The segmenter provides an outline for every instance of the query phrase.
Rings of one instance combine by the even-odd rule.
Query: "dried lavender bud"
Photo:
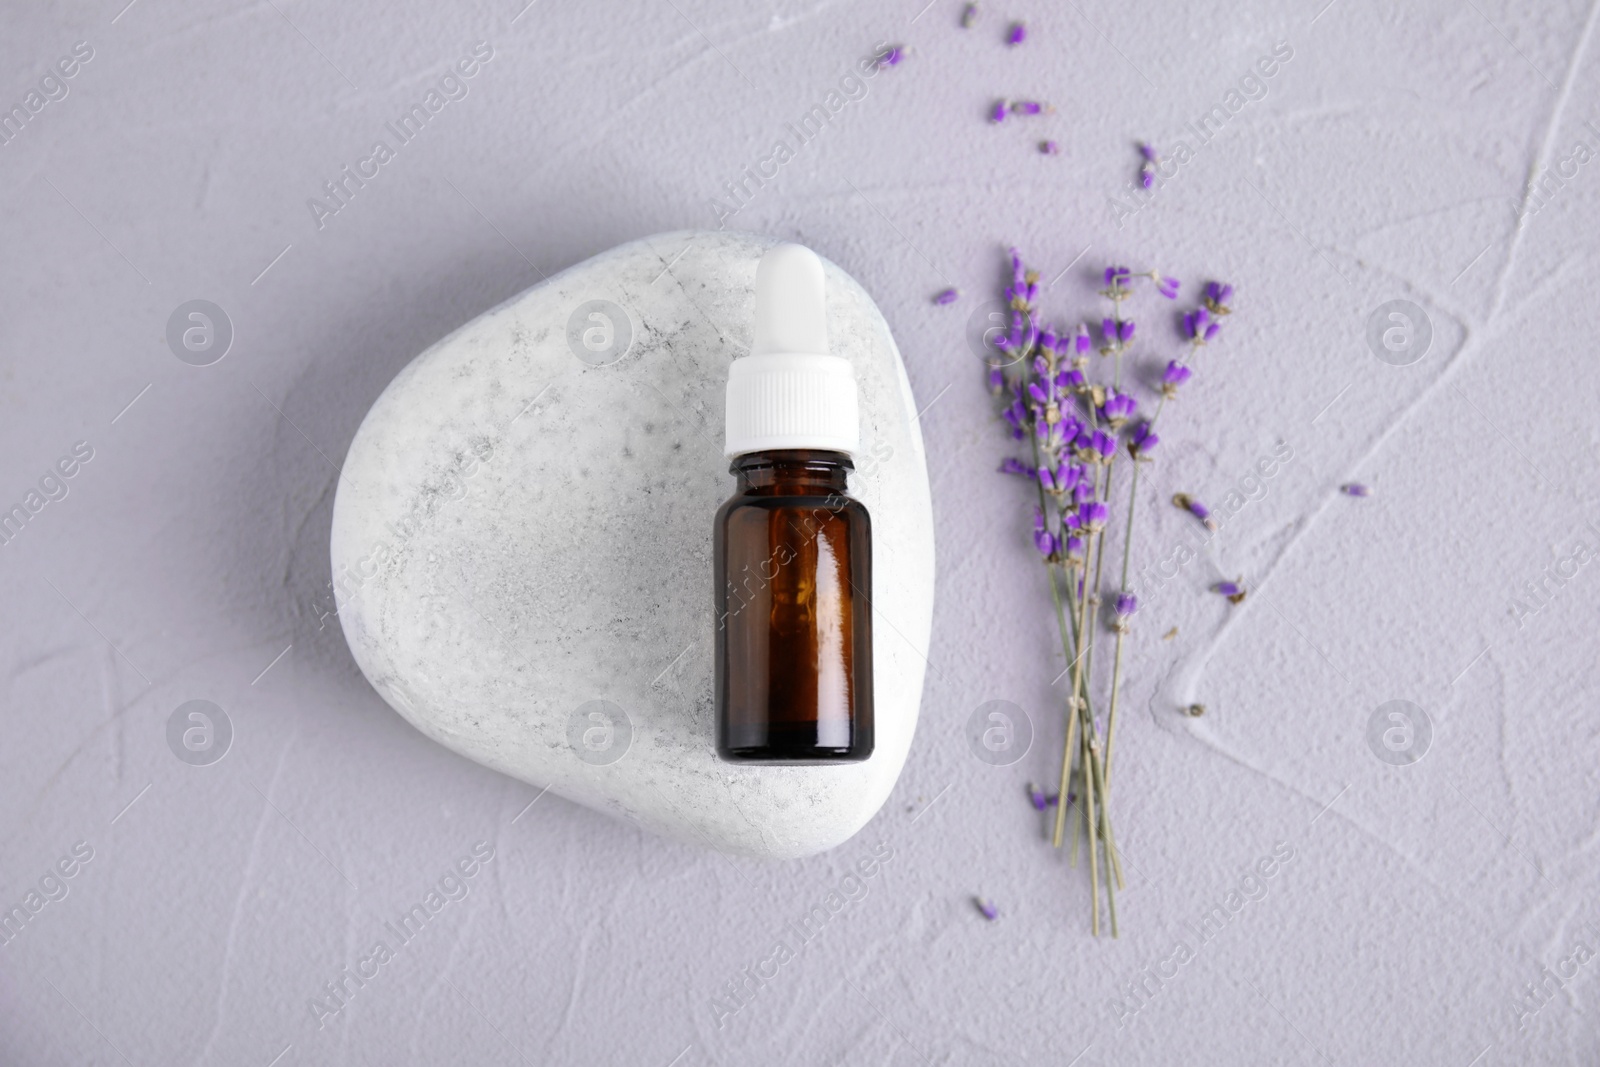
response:
[[[1192,375],[1192,371],[1188,367],[1176,360],[1171,360],[1163,374],[1162,381],[1164,392],[1167,387],[1174,388],[1188,381]]]
[[[1041,509],[1036,508],[1034,539],[1035,546],[1041,555],[1047,559],[1056,551],[1058,544],[1055,538],[1046,527],[1045,517]]]
[[[1199,703],[1195,703],[1190,705],[1185,709],[1185,713],[1192,717],[1199,717],[1205,714],[1206,709],[1204,705]]]
[[[1046,794],[1036,785],[1030,782],[1027,787],[1029,798],[1035,809],[1042,812],[1059,803],[1059,794]],[[1069,792],[1069,804],[1073,796]]]
[[[960,25],[963,28],[970,28],[976,20],[978,12],[978,5],[975,3],[968,3],[965,7],[961,16]]]
[[[1016,458],[1007,458],[1002,463],[999,469],[1003,473],[1022,475],[1029,478],[1035,477],[1035,469],[1028,466]]]
[[[1054,112],[1054,108],[1049,105],[1034,101],[1014,101],[1009,105],[1012,113],[1032,116]]]
[[[974,897],[974,903],[980,913],[987,921],[993,921],[997,918],[999,913],[997,908],[993,903],[982,897]]]
[[[904,59],[906,52],[902,46],[897,45],[890,48],[879,56],[877,62],[878,69],[883,69],[897,65]]]
[[[1179,492],[1173,496],[1172,501],[1174,505],[1191,513],[1209,529],[1213,530],[1217,529],[1216,523],[1211,519],[1209,510],[1203,503],[1187,494]]]
[[[1234,604],[1240,603],[1246,597],[1246,591],[1241,583],[1232,581],[1223,581],[1213,587],[1214,591],[1225,596]]]
[[[1040,141],[1039,150],[1042,154],[1051,155],[1057,155],[1061,152],[1058,143],[1053,140]]]
[[[1212,313],[1218,315],[1231,314],[1231,308],[1227,305],[1233,294],[1234,287],[1230,285],[1216,282],[1211,282],[1206,285],[1203,303]]]
[[[1160,439],[1158,435],[1151,431],[1149,421],[1138,423],[1130,435],[1128,443],[1129,452],[1135,460],[1145,459],[1147,455],[1158,444]]]
[[[1148,162],[1156,162],[1159,158],[1156,150],[1153,145],[1146,143],[1142,143],[1138,146],[1142,156]]]
[[[934,298],[934,303],[938,305],[947,305],[953,303],[959,298],[960,294],[957,289],[952,287],[941,291]]]
[[[1008,112],[1007,102],[1004,99],[996,103],[991,112],[990,120],[995,123],[999,123],[1004,120]]]
[[[1023,23],[1018,22],[1013,25],[1008,33],[1006,40],[1007,44],[1013,46],[1020,44],[1026,39],[1026,28]]]
[[[1080,323],[1075,339],[1075,350],[1079,356],[1086,356],[1092,346],[1091,338],[1087,324]],[[1083,382],[1079,382],[1080,387]]]
[[[1173,626],[1168,632],[1163,635],[1162,640],[1166,641],[1171,640],[1177,636],[1179,631],[1177,626]]]
[[[1341,491],[1350,496],[1362,498],[1369,496],[1371,492],[1370,488],[1363,484],[1359,483],[1349,483],[1341,487]]]
[[[1157,275],[1152,272],[1159,294],[1168,299],[1176,299],[1181,283],[1177,278]]]
[[[1101,407],[1101,416],[1114,428],[1119,427],[1133,415],[1137,406],[1135,398],[1125,393],[1113,392]]]

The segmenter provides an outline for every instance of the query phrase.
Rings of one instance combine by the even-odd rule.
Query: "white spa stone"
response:
[[[470,322],[413,360],[379,397],[351,443],[334,505],[331,550],[340,619],[355,660],[383,698],[425,735],[472,760],[664,835],[738,854],[776,858],[802,857],[844,843],[879,810],[901,771],[917,721],[932,614],[934,564],[930,494],[915,404],[896,346],[875,304],[854,280],[826,260],[829,332],[834,351],[853,360],[859,380],[862,446],[850,487],[873,516],[876,751],[865,763],[831,767],[740,767],[717,760],[713,734],[712,518],[734,485],[720,448],[728,362],[749,348],[755,265],[770,241],[738,233],[684,232],[637,240],[573,267]],[[613,707],[627,715],[613,730],[588,713]]]

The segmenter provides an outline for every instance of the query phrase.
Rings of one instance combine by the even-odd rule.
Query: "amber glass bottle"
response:
[[[867,509],[847,494],[847,478],[860,443],[857,383],[851,359],[829,351],[825,270],[815,252],[787,243],[768,249],[756,267],[751,348],[729,365],[724,450],[738,485],[714,518],[714,560],[716,747],[722,759],[737,762],[828,763],[866,760],[874,746],[871,614],[871,532]]]
[[[735,458],[729,470],[738,477],[735,495],[720,508],[715,521],[717,743],[719,755],[725,760],[802,763],[860,761],[873,751],[870,518],[864,505],[846,494],[850,457],[842,452],[796,449],[748,453]]]

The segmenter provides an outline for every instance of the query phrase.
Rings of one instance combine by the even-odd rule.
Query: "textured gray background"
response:
[[[0,903],[9,909],[80,841],[94,856],[0,953],[0,1061],[7,1064],[744,1063],[1591,1063],[1600,1058],[1594,664],[1595,568],[1576,563],[1535,602],[1524,586],[1600,545],[1593,278],[1600,170],[1572,149],[1600,145],[1595,6],[1346,1],[1137,7],[985,1],[978,26],[959,30],[959,3],[720,5],[694,0],[609,5],[207,4],[9,5],[0,37],[0,103],[10,107],[82,39],[95,56],[1,153],[0,503],[16,503],[79,440],[95,455],[0,553],[6,743],[0,750]],[[471,764],[425,741],[368,690],[325,611],[332,468],[382,385],[426,344],[554,270],[638,235],[717,224],[713,199],[881,40],[913,48],[728,223],[813,244],[874,292],[898,338],[925,415],[941,564],[923,721],[897,794],[855,841],[807,862],[764,866],[657,841]],[[1086,879],[1045,846],[1022,785],[1050,775],[1059,732],[1049,616],[1017,486],[992,472],[1004,451],[962,329],[1013,240],[1045,271],[1051,315],[1098,314],[1088,274],[1111,260],[1237,283],[1239,312],[1170,421],[1152,497],[1185,487],[1217,505],[1280,442],[1294,455],[1142,615],[1117,775],[1118,833],[1130,866],[1119,942],[1088,938]],[[305,203],[480,39],[494,59],[320,231]],[[479,840],[495,850],[469,887],[319,1030],[307,1004]],[[1134,175],[1136,138],[1171,146],[1282,40],[1294,57],[1122,228],[1109,201]],[[855,898],[719,1029],[712,1000],[841,885]],[[990,698],[1031,709],[1040,744],[1009,769],[973,759],[962,723]],[[1365,745],[1367,717],[1389,699],[1417,701],[1436,723],[1432,749],[1415,767],[1385,767]],[[180,363],[163,338],[169,314],[191,298],[221,305],[237,332],[227,358],[206,369]],[[1392,298],[1424,306],[1435,335],[1421,362],[1394,369],[1367,350],[1367,316]],[[187,699],[216,701],[236,730],[222,762],[188,767],[166,746],[167,717]],[[1295,856],[1190,962],[1172,967],[1173,945],[1281,841]],[[1161,559],[1194,528],[1163,504],[1139,524],[1140,558]],[[1053,117],[989,126],[985,109],[1001,95],[1049,99]],[[1517,226],[1527,181],[1555,167],[1546,205]],[[1243,574],[1257,592],[1232,610],[1205,586]],[[1142,305],[1153,354],[1171,343],[1170,310]],[[856,891],[848,873],[873,852],[891,856]],[[1030,22],[1025,46],[1000,44],[1007,17]],[[1365,502],[1336,493],[1352,477],[1377,487]],[[946,309],[928,298],[949,283],[967,295]],[[975,914],[973,893],[997,901],[997,923]]]

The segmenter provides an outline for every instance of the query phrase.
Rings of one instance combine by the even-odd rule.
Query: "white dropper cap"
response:
[[[859,448],[858,402],[855,375],[849,359],[829,354],[826,324],[825,280],[821,260],[810,250],[797,244],[782,244],[769,249],[761,259],[756,272],[752,351],[731,363],[726,395],[725,455],[731,456],[777,449],[811,449],[855,453]]]

